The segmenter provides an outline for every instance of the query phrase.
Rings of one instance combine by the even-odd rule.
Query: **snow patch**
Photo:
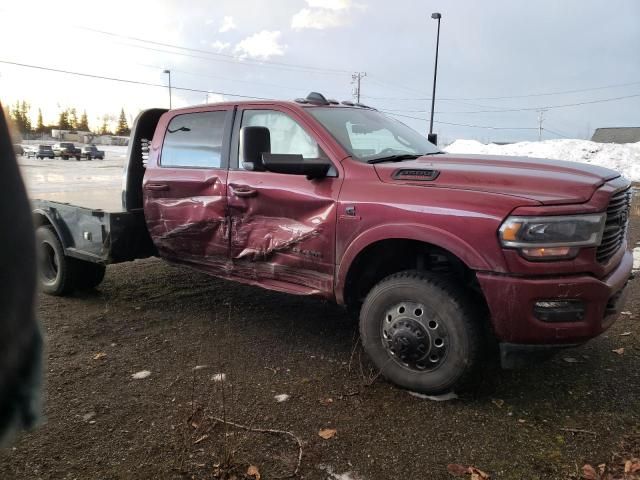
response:
[[[131,375],[132,378],[135,379],[143,379],[149,377],[151,374],[151,372],[147,370],[142,370]]]
[[[459,398],[454,392],[450,392],[440,395],[432,396],[412,391],[408,391],[409,394],[417,398],[426,399],[439,402],[442,401],[446,401]]]
[[[363,478],[353,472],[336,473],[331,465],[319,464],[318,467],[320,470],[324,470],[327,474],[327,480],[364,480]]]
[[[506,145],[484,144],[474,140],[457,140],[443,149],[449,153],[462,154],[475,154],[498,155],[520,156],[573,161],[595,165],[616,170],[632,181],[640,181],[640,142],[627,144],[599,143],[586,140],[570,139],[561,139],[536,142],[520,142]]]
[[[279,403],[287,401],[290,397],[290,395],[286,394],[279,394],[274,396],[274,399]]]

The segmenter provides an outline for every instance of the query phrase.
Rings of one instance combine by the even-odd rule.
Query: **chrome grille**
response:
[[[616,253],[623,243],[625,238],[627,227],[632,195],[630,188],[614,194],[611,198],[606,213],[606,220],[605,227],[601,243],[597,249],[596,254],[597,261],[601,263],[605,263]]]

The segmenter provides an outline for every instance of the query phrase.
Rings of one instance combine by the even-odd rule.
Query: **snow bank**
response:
[[[511,155],[564,160],[588,163],[612,169],[621,173],[630,180],[640,182],[640,142],[625,144],[598,143],[586,140],[568,139],[561,139],[536,142],[522,142],[504,145],[490,144],[483,144],[474,140],[457,140],[443,150],[451,153],[470,154]]]

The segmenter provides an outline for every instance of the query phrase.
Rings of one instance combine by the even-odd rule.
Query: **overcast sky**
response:
[[[502,0],[498,1],[374,0],[272,0],[108,1],[75,0],[62,2],[25,0],[0,3],[0,60],[161,85],[168,83],[164,69],[171,69],[172,85],[204,92],[173,91],[174,107],[211,101],[241,99],[230,94],[272,98],[291,99],[316,90],[339,100],[352,99],[351,72],[367,72],[362,82],[362,102],[405,117],[396,117],[423,133],[428,129],[428,121],[406,117],[429,118],[437,22],[429,17],[434,10],[443,13],[434,129],[444,139],[473,138],[485,141],[537,139],[538,108],[549,107],[544,114],[544,138],[585,137],[599,126],[640,126],[640,0]],[[122,106],[131,117],[143,108],[169,105],[167,88],[123,83],[33,69],[0,63],[0,99],[5,103],[24,99],[43,110],[45,121],[54,121],[62,107],[86,109],[93,127],[105,112],[116,115]],[[621,98],[617,100],[557,108],[562,105]],[[501,129],[476,128],[452,123]]]

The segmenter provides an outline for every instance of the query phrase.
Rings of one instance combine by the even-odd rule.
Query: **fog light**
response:
[[[585,304],[580,300],[542,300],[535,302],[533,310],[534,316],[538,319],[545,322],[574,322],[584,320]]]

